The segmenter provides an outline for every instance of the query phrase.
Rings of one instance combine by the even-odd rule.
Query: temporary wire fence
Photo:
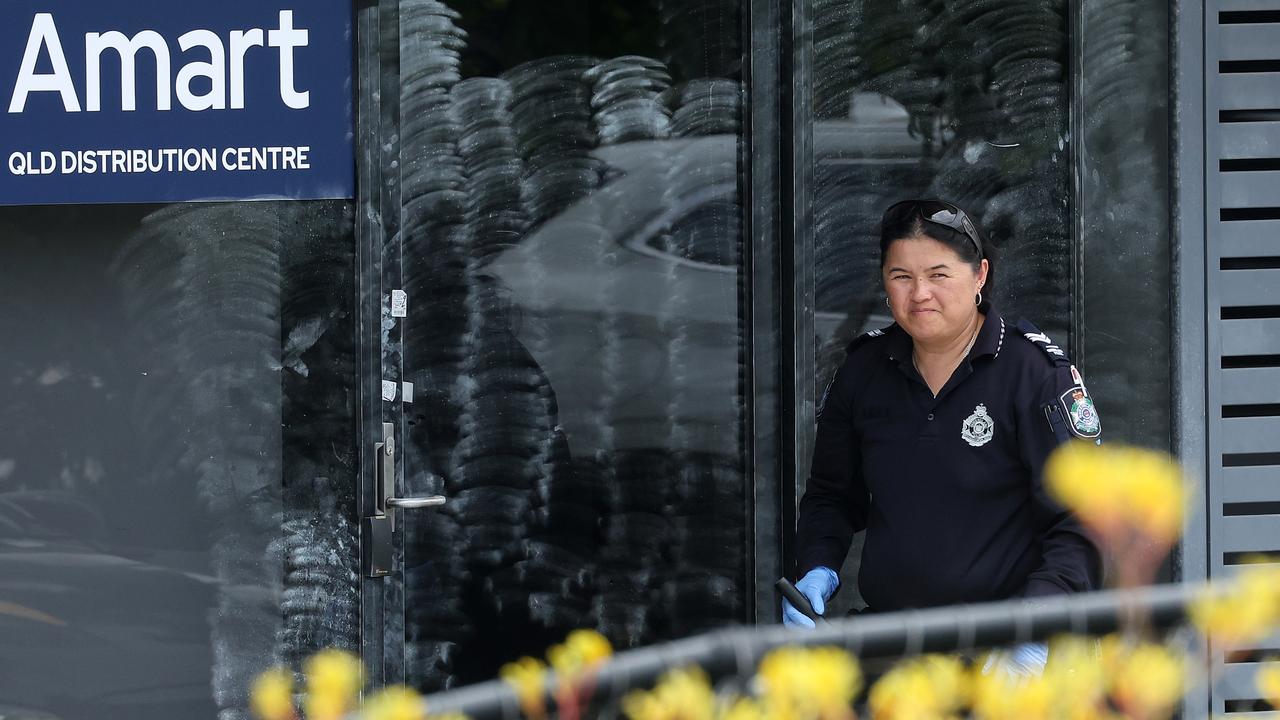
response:
[[[893,660],[920,654],[973,651],[1047,639],[1063,634],[1102,635],[1137,624],[1151,631],[1165,631],[1184,624],[1190,604],[1204,591],[1200,586],[1173,584],[1133,589],[1066,595],[1030,601],[1017,600],[850,617],[832,621],[813,630],[797,630],[778,625],[724,629],[681,640],[619,653],[595,672],[583,699],[605,717],[617,715],[618,704],[628,692],[653,685],[661,675],[677,667],[698,666],[714,681],[750,677],[763,656],[781,646],[840,647],[864,661]],[[459,713],[475,720],[522,718],[520,701],[512,685],[496,680],[429,695],[424,701],[434,716]],[[557,680],[553,677],[546,682],[544,700],[553,697]]]

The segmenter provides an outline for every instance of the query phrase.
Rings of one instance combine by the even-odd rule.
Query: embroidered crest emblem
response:
[[[988,414],[984,404],[978,404],[973,414],[966,418],[962,426],[961,436],[970,446],[979,447],[992,440],[994,429],[994,421]]]
[[[1091,399],[1082,385],[1077,385],[1064,392],[1061,396],[1062,407],[1067,411],[1070,422],[1070,428],[1073,433],[1082,438],[1096,438],[1100,433],[1101,427],[1100,418]]]

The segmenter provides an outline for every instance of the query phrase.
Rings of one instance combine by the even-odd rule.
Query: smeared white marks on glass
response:
[[[88,458],[85,462],[82,472],[88,482],[95,485],[100,483],[107,475],[106,471],[101,462],[94,458]]]
[[[38,378],[38,384],[45,386],[50,386],[58,383],[68,378],[71,374],[69,368],[65,365],[61,365],[47,368]]]

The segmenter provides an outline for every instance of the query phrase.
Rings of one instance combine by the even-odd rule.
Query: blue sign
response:
[[[176,0],[3,0],[0,15],[0,204],[117,203],[276,198],[309,199],[354,197],[352,0],[213,0],[199,3]]]

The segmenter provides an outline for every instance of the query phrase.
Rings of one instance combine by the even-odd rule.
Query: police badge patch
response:
[[[1071,432],[1079,437],[1089,439],[1097,438],[1100,434],[1101,427],[1100,418],[1092,401],[1084,387],[1081,383],[1069,389],[1060,396],[1061,403],[1070,420],[1069,425]]]
[[[994,429],[994,421],[988,414],[984,404],[978,404],[973,414],[966,418],[962,426],[961,436],[970,446],[979,447],[992,440]]]

